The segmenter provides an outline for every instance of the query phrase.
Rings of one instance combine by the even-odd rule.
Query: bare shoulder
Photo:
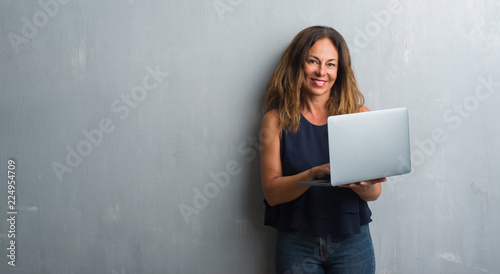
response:
[[[277,109],[273,109],[271,110],[270,110],[264,114],[264,118],[269,117],[269,118],[273,117],[277,119],[279,115],[279,114]]]
[[[261,141],[265,139],[267,140],[271,140],[275,138],[279,139],[281,135],[281,130],[279,120],[279,114],[277,110],[271,110],[264,114],[264,115],[261,126]]]
[[[369,112],[370,111],[366,106],[362,106],[360,109],[360,112]]]
[[[275,109],[273,110],[271,110],[264,114],[262,121],[262,127],[275,130],[278,129],[279,125],[279,114],[277,110]]]

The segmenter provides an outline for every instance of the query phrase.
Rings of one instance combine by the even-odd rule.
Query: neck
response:
[[[322,125],[326,123],[328,116],[328,111],[326,105],[328,98],[324,99],[324,98],[309,97],[305,97],[303,101],[301,112],[304,117],[309,121],[314,124]]]
[[[328,112],[326,108],[327,103],[329,99],[329,96],[304,96],[302,104],[302,108],[301,111],[304,112],[310,113],[315,115],[318,114],[323,114]]]

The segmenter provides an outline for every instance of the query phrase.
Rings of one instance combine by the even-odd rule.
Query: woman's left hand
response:
[[[388,180],[385,178],[380,178],[378,179],[364,181],[356,183],[352,183],[339,186],[340,187],[349,188],[351,189],[359,195],[362,200],[367,201],[371,201],[375,200],[379,197],[381,192],[381,188],[380,184],[381,182],[385,182]]]

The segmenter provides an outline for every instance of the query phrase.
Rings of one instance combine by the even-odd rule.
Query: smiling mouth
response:
[[[313,79],[312,78],[313,83],[317,86],[319,87],[323,87],[326,83],[327,82],[323,80]]]

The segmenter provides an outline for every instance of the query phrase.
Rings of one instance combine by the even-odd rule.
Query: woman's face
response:
[[[302,85],[304,93],[318,96],[324,95],[329,97],[331,89],[335,82],[337,76],[338,64],[338,52],[329,38],[324,38],[317,41],[310,49],[304,65],[304,80]]]

